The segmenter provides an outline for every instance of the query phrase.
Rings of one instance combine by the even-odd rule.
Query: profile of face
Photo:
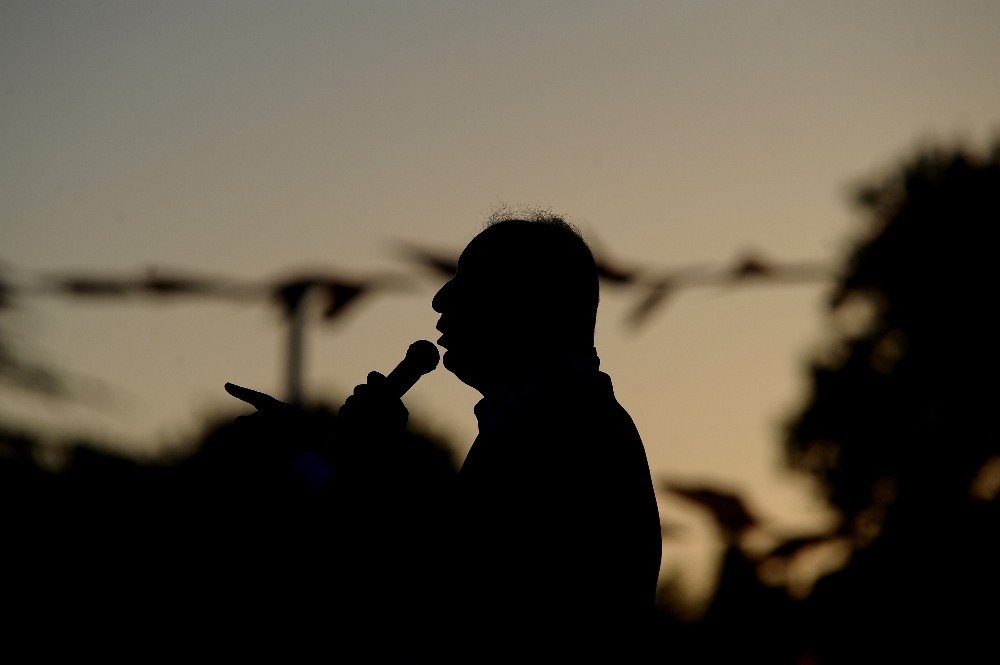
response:
[[[492,383],[496,383],[509,368],[521,338],[516,329],[524,325],[523,315],[517,306],[517,294],[512,292],[510,275],[516,268],[508,264],[510,257],[502,256],[502,243],[496,241],[497,232],[487,229],[471,241],[459,258],[455,275],[434,296],[431,307],[441,315],[436,327],[442,334],[437,343],[445,349],[442,359],[443,365],[465,383],[480,390]]]

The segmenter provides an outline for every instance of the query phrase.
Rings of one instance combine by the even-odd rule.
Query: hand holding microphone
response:
[[[265,393],[227,382],[224,387],[228,393],[255,408],[254,413],[237,417],[236,422],[244,431],[248,443],[265,442],[267,450],[293,454],[292,475],[300,480],[309,493],[319,492],[336,473],[335,469],[359,476],[359,469],[371,467],[372,455],[381,459],[387,447],[391,448],[401,442],[408,420],[408,412],[400,399],[422,376],[437,367],[440,357],[437,347],[429,341],[420,340],[411,344],[405,358],[386,376],[376,372],[369,373],[367,383],[357,386],[341,408],[331,430],[329,421],[313,419],[308,413]],[[384,471],[384,463],[376,466]]]
[[[411,344],[403,360],[387,375],[372,371],[368,374],[366,383],[356,386],[339,411],[338,418],[347,430],[355,434],[368,433],[377,437],[400,434],[405,431],[408,420],[408,412],[400,398],[423,376],[436,368],[440,360],[440,352],[431,341],[419,340]]]

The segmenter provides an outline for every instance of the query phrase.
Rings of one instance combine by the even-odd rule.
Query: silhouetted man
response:
[[[491,224],[471,241],[459,258],[456,275],[433,298],[445,367],[484,396],[475,408],[480,430],[459,472],[454,522],[462,568],[458,582],[457,621],[469,646],[518,650],[528,644],[577,652],[593,648],[636,649],[652,614],[661,553],[661,538],[657,508],[644,447],[632,419],[616,400],[609,377],[600,371],[594,342],[599,280],[593,255],[582,238],[563,220],[550,218],[537,221],[509,220]],[[383,377],[375,374],[345,404],[344,413],[350,415],[377,392]]]
[[[585,241],[562,219],[549,218],[536,221],[508,220],[491,224],[471,241],[459,258],[456,275],[433,297],[445,367],[484,396],[475,408],[480,430],[448,495],[445,527],[433,530],[450,559],[459,561],[458,570],[425,586],[429,606],[447,605],[445,630],[456,629],[458,661],[480,662],[499,655],[522,656],[541,651],[566,655],[614,651],[619,662],[641,650],[653,611],[661,553],[661,538],[657,507],[643,444],[630,416],[616,400],[609,377],[600,371],[594,341],[599,288],[595,260]],[[344,404],[339,415],[351,437],[372,436],[379,451],[406,422],[405,407],[385,389],[385,377],[374,371]]]

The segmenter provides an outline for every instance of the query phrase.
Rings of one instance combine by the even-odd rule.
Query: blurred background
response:
[[[960,494],[995,506],[997,437],[956,407],[955,386],[973,381],[944,360],[961,347],[979,373],[991,369],[995,352],[987,319],[963,320],[993,303],[990,241],[996,225],[996,138],[1000,129],[1000,5],[994,2],[371,2],[0,2],[0,423],[8,472],[32,465],[54,474],[74,468],[80,452],[148,466],[198,455],[211,432],[250,410],[223,392],[226,380],[333,411],[370,370],[389,371],[415,338],[437,339],[430,300],[461,249],[491,215],[541,210],[565,217],[582,231],[605,268],[597,348],[619,398],[640,427],[657,485],[665,537],[662,577],[665,632],[762,606],[747,589],[765,588],[796,604],[809,597],[819,576],[850,567],[859,544],[875,542],[906,478],[949,465],[902,462],[931,423],[962,422],[961,432],[938,427],[931,449],[956,451],[967,439],[980,442],[949,475]],[[414,426],[461,460],[475,436],[476,393],[440,368],[406,394]],[[899,357],[922,348],[899,396],[873,377],[892,376]],[[770,662],[840,661],[817,646]],[[738,577],[731,607],[718,610],[726,571]],[[952,386],[948,409],[914,385],[940,386]],[[962,401],[987,407],[985,388]]]

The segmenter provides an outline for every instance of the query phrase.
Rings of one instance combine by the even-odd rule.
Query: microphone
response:
[[[386,386],[394,397],[401,398],[424,375],[434,370],[440,361],[440,352],[435,344],[427,340],[417,340],[410,345],[404,358],[386,377]]]

